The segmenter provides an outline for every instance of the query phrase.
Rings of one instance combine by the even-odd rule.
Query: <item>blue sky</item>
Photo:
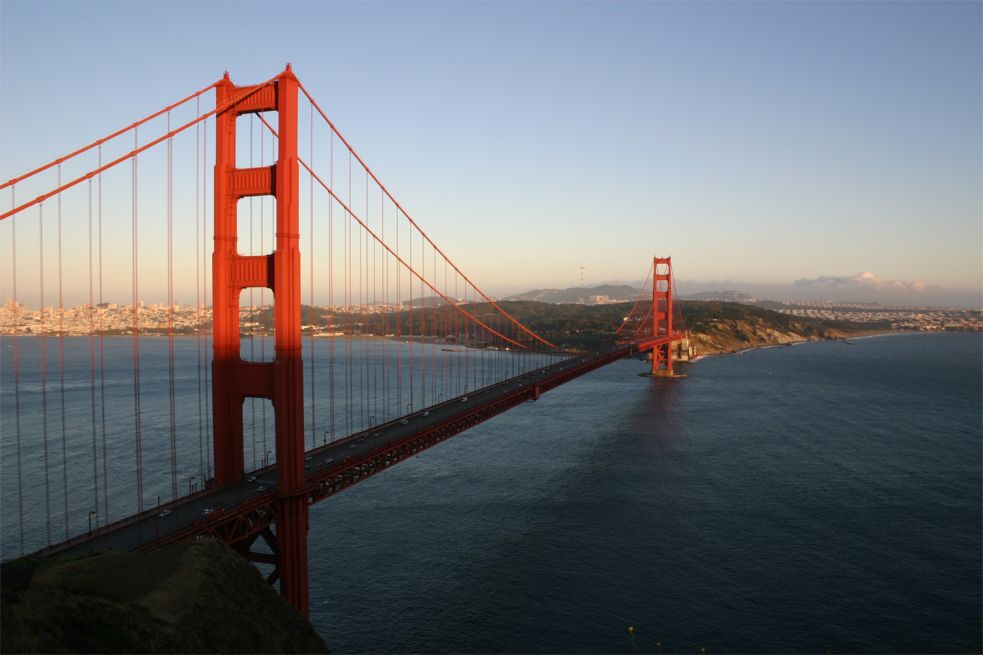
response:
[[[691,286],[779,287],[805,280],[788,292],[850,294],[851,279],[865,280],[858,293],[871,298],[979,302],[983,275],[983,4],[978,2],[408,3],[163,3],[13,2],[0,3],[0,174],[4,180],[134,120],[230,71],[236,83],[261,82],[291,62],[298,76],[392,191],[445,251],[482,286],[498,293],[538,286],[576,286],[583,263],[588,283],[643,278],[653,254],[672,254],[677,277]],[[842,285],[822,288],[828,278],[842,279]]]

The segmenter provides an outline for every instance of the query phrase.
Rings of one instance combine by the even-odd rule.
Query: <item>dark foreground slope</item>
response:
[[[201,652],[326,653],[328,648],[311,626],[280,598],[254,567],[218,541],[210,540],[178,544],[145,556],[111,551],[78,559],[20,560],[2,566],[2,627],[0,647],[4,653],[33,652]]]

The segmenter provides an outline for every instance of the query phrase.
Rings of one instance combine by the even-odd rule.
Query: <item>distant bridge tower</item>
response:
[[[275,416],[276,474],[278,497],[275,543],[276,571],[284,598],[305,617],[308,613],[308,511],[304,464],[303,375],[300,300],[298,125],[298,81],[288,65],[272,84],[236,87],[227,76],[216,86],[216,135],[214,212],[213,293],[213,396],[215,484],[222,487],[241,484],[244,474],[243,435],[243,402],[248,396],[272,400]],[[240,358],[239,301],[242,289],[264,286],[273,290],[274,308],[275,358],[273,362],[246,362]],[[243,169],[236,167],[236,118],[242,114],[278,111],[278,159],[273,166]],[[237,203],[242,197],[274,195],[276,204],[276,241],[273,253],[247,256],[237,254]]]
[[[675,336],[673,332],[672,275],[671,257],[654,257],[653,269],[652,326],[652,338],[657,341],[653,347],[651,376],[659,377],[676,377],[673,371],[672,341]]]

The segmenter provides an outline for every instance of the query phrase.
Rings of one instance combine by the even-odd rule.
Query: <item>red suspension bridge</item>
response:
[[[483,292],[422,230],[344,138],[289,68],[259,85],[236,86],[226,77],[112,134],[1,185],[9,207],[0,215],[10,260],[4,271],[3,348],[3,557],[34,552],[79,553],[108,548],[147,551],[187,538],[218,537],[267,570],[285,598],[305,616],[308,608],[307,545],[308,507],[441,441],[596,368],[635,353],[652,350],[652,376],[672,377],[675,351],[682,338],[669,258],[655,258],[643,293],[617,331],[609,351],[573,356],[527,328]],[[202,111],[202,99],[214,91],[214,108]],[[147,307],[142,294],[167,299]]]

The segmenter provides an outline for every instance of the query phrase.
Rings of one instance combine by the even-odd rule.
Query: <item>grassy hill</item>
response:
[[[828,338],[838,338],[853,334],[889,330],[890,324],[853,323],[792,316],[754,305],[717,301],[680,301],[684,324],[700,354],[728,352],[754,347]],[[499,306],[533,331],[562,348],[586,351],[601,349],[614,342],[616,330],[633,305],[629,302],[600,305],[558,304],[526,300],[498,301]],[[432,336],[436,324],[440,333],[451,332],[460,315],[452,306],[443,305],[439,307],[405,310],[397,314],[340,314],[332,316],[322,308],[302,307],[302,320],[323,326],[330,325],[347,334],[398,334],[402,337],[420,334],[421,326]],[[487,303],[473,303],[465,306],[471,314],[494,325],[502,324],[496,311]],[[254,319],[267,331],[272,327],[272,308],[264,308]]]
[[[883,326],[795,317],[751,305],[726,302],[680,301],[684,324],[699,354],[711,354],[800,341],[839,338],[853,334],[889,329],[888,325]],[[614,342],[614,332],[631,309],[633,303],[621,303],[606,305],[554,305],[541,303],[504,301],[499,305],[531,329],[559,346],[575,350],[594,350]]]

